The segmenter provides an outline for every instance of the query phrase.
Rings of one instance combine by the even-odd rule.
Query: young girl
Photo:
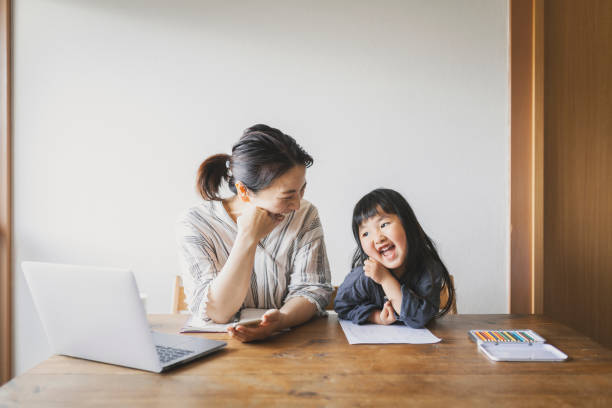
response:
[[[371,323],[388,325],[398,321],[415,328],[421,328],[433,318],[442,317],[450,308],[456,295],[448,272],[429,237],[425,233],[418,222],[408,202],[396,191],[389,189],[376,189],[366,195],[356,204],[353,212],[352,227],[357,246],[352,263],[352,270],[339,288],[335,302],[335,309],[341,319],[346,319],[358,324]],[[440,294],[443,287],[448,288],[448,300],[446,305],[440,310]]]

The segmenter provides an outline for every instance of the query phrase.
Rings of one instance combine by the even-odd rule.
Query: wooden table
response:
[[[462,315],[448,316],[430,325],[432,332],[444,340],[437,345],[349,345],[334,314],[326,318],[320,318],[262,343],[242,344],[223,334],[199,334],[207,338],[227,340],[229,345],[222,351],[165,374],[156,374],[61,356],[54,356],[0,388],[0,406],[144,406],[148,407],[223,406],[374,406],[396,407],[414,403],[420,406],[607,406],[612,407],[612,352],[573,330],[542,316]],[[474,343],[467,338],[467,330],[475,328],[531,328],[570,356],[570,361],[559,363],[494,363],[478,352]],[[162,332],[175,333],[186,319],[185,315],[150,315],[154,329]]]

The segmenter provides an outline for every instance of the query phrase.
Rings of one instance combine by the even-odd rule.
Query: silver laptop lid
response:
[[[161,367],[151,332],[132,272],[126,269],[54,264],[35,262],[22,262],[22,268],[36,307],[52,349],[55,353],[146,370],[160,372]]]

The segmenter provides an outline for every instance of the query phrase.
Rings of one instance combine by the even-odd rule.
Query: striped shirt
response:
[[[332,292],[330,270],[325,246],[322,226],[315,206],[303,199],[298,210],[286,215],[283,221],[270,233],[258,243],[255,253],[250,285],[241,308],[279,308],[290,299],[296,297],[304,297],[316,306],[319,314],[324,314]],[[189,310],[193,315],[205,320],[209,319],[206,313],[210,285],[218,274],[222,273],[237,234],[237,224],[229,215],[220,201],[205,201],[182,214],[177,223],[177,236],[184,289]]]

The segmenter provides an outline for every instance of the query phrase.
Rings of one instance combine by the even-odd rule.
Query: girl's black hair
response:
[[[233,146],[231,155],[225,154],[218,154],[208,157],[199,167],[197,178],[197,190],[205,200],[221,200],[219,193],[222,181],[227,182],[231,191],[236,194],[235,181],[241,181],[250,190],[255,193],[267,187],[278,177],[297,165],[312,166],[313,158],[290,136],[277,129],[259,123],[247,129],[237,143]]]
[[[352,268],[362,265],[368,257],[365,253],[361,245],[359,233],[359,227],[362,222],[383,211],[384,213],[397,215],[401,221],[406,234],[407,248],[407,258],[405,264],[405,270],[402,276],[412,282],[418,282],[423,274],[427,272],[432,274],[431,266],[436,263],[442,267],[442,288],[446,287],[448,291],[448,302],[433,318],[441,317],[449,311],[455,299],[455,291],[448,271],[439,256],[433,243],[421,227],[411,207],[401,194],[391,189],[378,188],[372,191],[359,200],[354,208],[352,220],[352,230],[357,246],[352,261]]]

